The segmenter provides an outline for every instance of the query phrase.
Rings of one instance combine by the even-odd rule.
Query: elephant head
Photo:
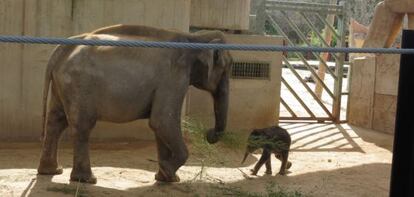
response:
[[[198,54],[195,62],[191,70],[191,84],[197,88],[210,92],[214,100],[215,124],[215,128],[208,131],[207,136],[207,141],[210,143],[216,143],[226,128],[228,106],[229,92],[229,72],[232,62],[232,58],[228,50],[201,50]],[[194,42],[202,42],[222,44],[225,42],[223,33],[213,32],[207,32],[209,33],[204,32],[197,35],[198,40]]]
[[[247,143],[245,154],[241,163],[243,164],[247,158],[249,154],[251,154],[255,151],[260,148],[264,148],[261,146],[264,144],[260,143],[264,141],[263,138],[262,134],[256,130],[253,130],[253,131],[248,138]]]

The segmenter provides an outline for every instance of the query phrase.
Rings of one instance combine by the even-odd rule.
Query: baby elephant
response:
[[[266,163],[266,174],[272,174],[271,165],[271,154],[274,153],[277,159],[278,159],[282,162],[279,174],[284,175],[286,174],[286,170],[290,168],[292,164],[288,160],[288,156],[291,143],[291,138],[288,132],[284,129],[275,125],[274,127],[265,128],[261,129],[256,129],[252,131],[249,137],[245,154],[242,163],[246,160],[247,156],[252,153],[257,149],[262,148],[263,150],[262,156],[255,166],[251,171],[255,176],[264,163]]]

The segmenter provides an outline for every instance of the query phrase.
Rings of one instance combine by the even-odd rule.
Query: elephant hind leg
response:
[[[46,129],[46,133],[45,138],[43,142],[43,147],[40,162],[38,169],[38,173],[41,174],[51,175],[56,174],[60,174],[63,172],[62,168],[58,164],[57,157],[57,153],[58,143],[60,138],[63,131],[68,125],[65,113],[62,105],[56,96],[52,94],[51,100],[49,104],[49,110],[47,118]]]
[[[89,118],[79,118],[79,121],[74,124],[70,126],[73,132],[73,146],[74,150],[73,161],[73,168],[70,177],[70,181],[82,182],[94,184],[98,181],[93,174],[91,169],[89,149],[89,139],[91,130],[95,126],[96,120],[92,120]]]
[[[65,105],[65,110],[67,109],[68,113],[67,117],[73,138],[73,168],[70,177],[70,181],[82,182],[94,184],[98,181],[93,174],[91,169],[89,149],[89,141],[90,133],[96,124],[97,119],[96,114],[94,110],[93,105],[87,105],[92,102],[85,101],[81,102],[72,100],[72,102]]]
[[[281,161],[281,165],[280,169],[279,174],[284,175],[286,174],[286,170],[290,168],[292,164],[288,160],[289,152],[287,151],[283,151],[285,152],[282,152],[279,156],[275,157]]]

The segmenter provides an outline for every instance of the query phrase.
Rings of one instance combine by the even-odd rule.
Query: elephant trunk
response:
[[[207,139],[210,144],[216,143],[219,139],[223,133],[226,127],[227,121],[228,106],[229,98],[229,79],[227,74],[224,74],[219,83],[216,89],[212,94],[214,101],[215,124],[215,126],[214,130],[209,131],[208,134]]]
[[[214,100],[215,123],[215,128],[216,132],[222,132],[225,130],[227,122],[228,105],[229,95],[229,80],[227,76],[223,76],[217,88],[215,93],[213,94]]]
[[[244,163],[247,158],[249,154],[249,152],[250,151],[246,150],[244,157],[241,163],[242,165]]]

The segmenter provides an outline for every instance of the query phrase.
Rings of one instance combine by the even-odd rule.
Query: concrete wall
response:
[[[276,125],[278,124],[281,80],[282,54],[277,52],[263,52],[241,51],[230,51],[235,62],[265,62],[270,63],[270,79],[266,80],[260,79],[238,79],[232,78],[230,81],[230,95],[228,121],[228,130],[237,132]],[[205,124],[205,127],[214,127],[214,114],[213,101],[211,97],[208,93],[192,88],[190,88],[187,106],[187,115],[200,121]],[[227,40],[229,43],[252,44],[270,44],[281,45],[283,41],[278,37],[253,36],[247,35],[227,35]]]
[[[220,29],[241,30],[249,30],[250,1],[251,0],[192,0],[191,5],[191,26],[205,28],[216,28]]]
[[[103,26],[118,24],[135,24],[148,25],[185,31],[189,31],[191,15],[191,24],[195,26],[222,29],[248,29],[248,23],[250,4],[250,0],[104,0],[1,0],[0,5],[0,34],[9,35],[23,35],[51,37],[66,37],[90,31]],[[37,140],[41,132],[42,96],[45,69],[50,54],[54,47],[53,45],[36,45],[0,44],[0,140]],[[254,60],[271,62],[271,81],[259,80],[232,80],[232,102],[229,117],[229,127],[239,128],[262,127],[276,124],[278,119],[281,59],[279,53],[251,52],[231,52],[241,60]],[[152,139],[153,135],[147,124],[147,120],[141,120],[126,124],[116,124],[99,122],[92,133],[92,139]],[[187,103],[185,110],[194,114],[202,112],[212,119],[213,109],[203,104],[204,100],[209,97],[203,97],[199,103],[196,96],[201,93],[191,89],[187,98],[192,98]],[[271,44],[281,44],[281,39],[264,37],[229,36],[229,40],[234,43]],[[68,137],[69,133],[65,131],[64,138]],[[256,97],[247,97],[251,95]]]
[[[349,123],[358,126],[388,133],[394,133],[395,124],[396,106],[398,91],[399,68],[400,60],[400,55],[392,55],[381,54],[370,57],[357,58],[352,65],[352,70],[350,86],[351,90],[350,93],[349,116],[348,114]]]
[[[358,58],[353,61],[351,74],[349,102],[348,111],[349,109],[348,117],[349,123],[355,125],[360,126],[366,128],[371,128],[372,126],[373,105],[375,84],[375,57],[366,57],[364,58]]]
[[[92,30],[103,26],[122,23],[127,24],[142,24],[188,31],[190,19],[190,0],[105,0],[1,0],[0,5],[0,34],[9,35],[23,35],[53,37],[64,37]],[[43,85],[44,72],[48,58],[54,46],[50,45],[34,45],[0,44],[0,139],[20,140],[31,139],[38,139],[41,132],[41,101]],[[109,137],[114,138],[152,138],[152,134],[149,130],[146,121],[137,121],[132,123],[119,125],[99,122],[92,136],[100,139]]]
[[[76,22],[73,25],[74,33],[89,31],[101,27],[113,24],[121,23],[126,24],[134,24],[147,25],[159,27],[175,29],[183,31],[188,31],[189,27],[191,0],[122,0],[75,0],[73,17]]]

